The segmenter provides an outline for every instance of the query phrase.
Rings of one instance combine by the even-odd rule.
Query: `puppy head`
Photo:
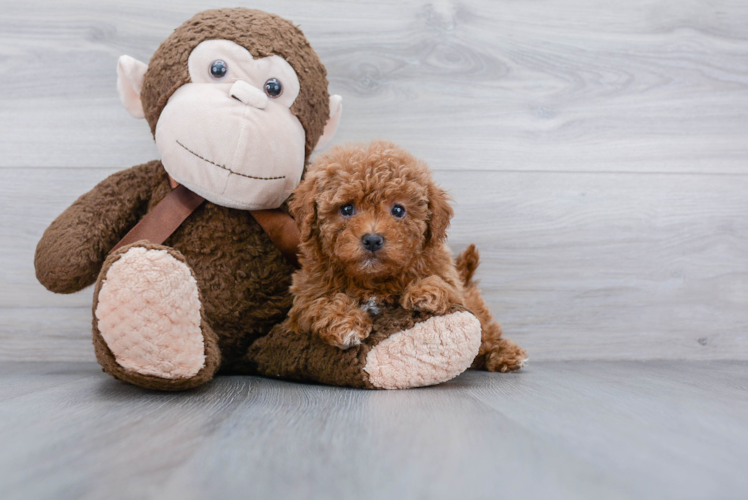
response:
[[[302,254],[318,260],[326,260],[344,267],[349,275],[361,277],[372,277],[393,275],[425,255],[430,248],[443,243],[453,213],[447,194],[434,183],[426,165],[402,149],[387,141],[375,141],[368,145],[358,145],[335,148],[325,155],[318,158],[308,171],[305,179],[295,191],[290,203],[290,210],[300,228]]]

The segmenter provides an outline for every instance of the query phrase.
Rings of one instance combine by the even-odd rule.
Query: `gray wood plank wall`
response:
[[[580,0],[527,2],[476,0],[466,2],[382,0],[371,2],[259,0],[239,4],[280,14],[300,25],[327,66],[331,90],[344,96],[344,114],[336,143],[388,137],[429,162],[441,184],[450,190],[457,206],[449,241],[455,250],[477,241],[484,257],[480,275],[488,301],[508,334],[527,347],[532,359],[748,359],[748,3],[741,1],[632,0],[627,2]],[[0,360],[92,360],[89,337],[91,290],[65,297],[46,292],[34,279],[33,250],[45,227],[80,194],[114,171],[158,157],[145,122],[132,119],[119,105],[115,83],[116,58],[124,52],[145,62],[170,31],[199,10],[227,5],[225,1],[67,0],[4,0],[0,9]]]

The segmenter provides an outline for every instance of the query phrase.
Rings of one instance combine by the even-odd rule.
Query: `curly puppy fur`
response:
[[[482,344],[473,368],[504,372],[519,369],[526,360],[525,351],[510,340],[502,338],[499,324],[494,321],[473,278],[478,262],[478,253],[472,244],[458,259],[456,266],[446,243],[446,232],[453,214],[447,193],[436,185],[426,164],[390,142],[376,141],[368,145],[337,147],[318,159],[309,169],[305,179],[294,192],[289,207],[301,229],[300,269],[293,277],[294,304],[288,315],[293,329],[315,332],[329,344],[345,349],[361,343],[371,332],[373,315],[382,307],[399,305],[407,309],[443,315],[454,303],[465,306],[479,318],[482,326]],[[380,249],[365,244],[365,237],[381,239]]]

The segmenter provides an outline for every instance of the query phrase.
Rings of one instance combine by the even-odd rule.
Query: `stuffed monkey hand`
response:
[[[400,389],[438,384],[450,380],[469,368],[478,354],[481,342],[481,324],[475,316],[460,306],[452,306],[444,315],[407,310],[401,307],[391,307],[380,311],[373,319],[373,331],[361,344],[346,350],[342,350],[327,343],[318,336],[307,331],[293,331],[289,320],[277,325],[267,336],[255,341],[248,353],[248,360],[261,375],[370,389]]]

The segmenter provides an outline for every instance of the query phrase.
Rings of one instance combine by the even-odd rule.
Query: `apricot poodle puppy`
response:
[[[293,277],[294,304],[288,315],[294,328],[315,333],[328,343],[344,350],[359,344],[371,333],[373,316],[384,306],[401,306],[405,309],[444,315],[454,303],[462,305],[478,317],[482,327],[482,345],[472,368],[504,372],[519,369],[527,359],[525,351],[509,339],[502,338],[499,324],[495,322],[473,278],[478,262],[478,253],[473,244],[454,261],[446,244],[446,232],[453,214],[446,192],[436,186],[426,164],[392,143],[377,140],[369,144],[334,148],[310,166],[305,179],[292,195],[290,209],[301,229],[300,270]]]

